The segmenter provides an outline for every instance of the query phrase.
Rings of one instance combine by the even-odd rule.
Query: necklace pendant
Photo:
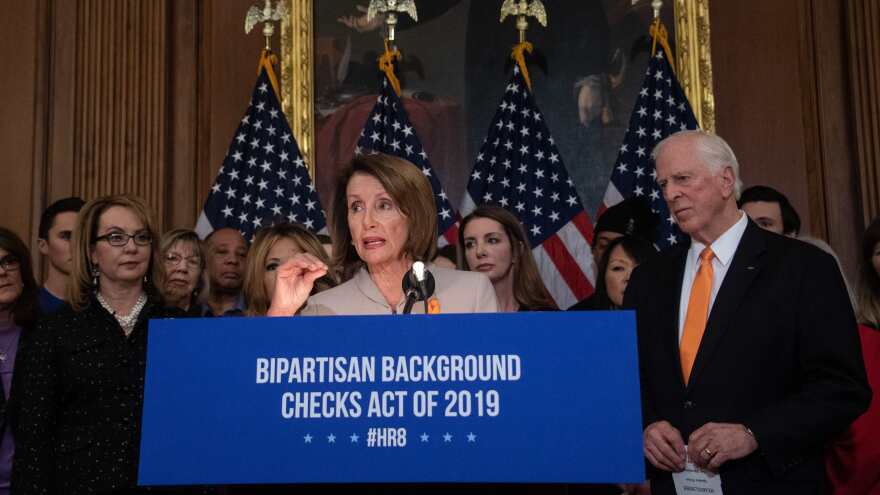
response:
[[[7,359],[7,353],[5,352],[0,352],[0,363],[4,363]]]

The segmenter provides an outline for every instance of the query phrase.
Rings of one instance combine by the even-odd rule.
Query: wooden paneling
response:
[[[42,30],[41,25],[45,16],[45,3],[41,1],[25,2],[13,2],[5,0],[0,5],[0,40],[2,67],[0,74],[0,95],[4,95],[0,100],[0,162],[2,190],[0,208],[0,225],[10,228],[28,241],[33,233],[32,219],[30,214],[35,187],[33,170],[35,149],[39,147],[42,134],[39,130],[42,93],[38,83],[41,63],[39,34]]]
[[[851,58],[845,43],[844,3],[819,0],[780,0],[772,2],[729,2],[711,1],[714,82],[716,91],[716,127],[719,134],[730,142],[740,161],[745,185],[763,184],[775,187],[786,194],[802,217],[802,233],[826,239],[840,257],[847,275],[853,277],[857,264],[857,240],[860,230],[856,167],[854,159],[854,139],[849,111],[851,99],[847,74]]]
[[[76,11],[76,46],[74,74],[74,119],[72,164],[72,192],[87,199],[109,194],[132,193],[142,197],[154,210],[158,219],[163,219],[169,195],[167,187],[167,134],[168,112],[167,97],[168,75],[167,45],[168,13],[166,0],[79,0]]]
[[[847,45],[853,57],[857,62],[850,65],[851,86],[853,94],[852,107],[856,136],[862,206],[862,217],[866,224],[880,215],[880,36],[877,31],[880,26],[880,4],[875,0],[847,0],[846,7]]]

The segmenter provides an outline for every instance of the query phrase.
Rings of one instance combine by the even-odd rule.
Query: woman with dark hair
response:
[[[492,283],[499,302],[499,312],[554,310],[559,309],[542,281],[530,249],[528,239],[519,220],[513,214],[501,207],[489,205],[484,205],[477,208],[463,219],[459,231],[458,248],[461,253],[461,269],[485,273]]]
[[[340,176],[333,202],[333,213],[330,224],[333,243],[334,265],[341,273],[342,284],[309,297],[315,282],[326,274],[329,268],[325,262],[307,253],[299,253],[278,268],[274,293],[267,315],[272,316],[289,316],[294,314],[325,315],[333,314],[356,315],[401,313],[406,307],[406,299],[401,282],[416,261],[428,263],[434,258],[437,242],[437,213],[432,187],[419,168],[406,160],[386,154],[377,153],[356,157]],[[461,313],[497,311],[497,300],[489,280],[484,275],[431,267],[435,283],[434,294],[429,301],[414,306],[412,313],[432,312]]]
[[[15,447],[13,430],[15,426],[11,420],[9,413],[19,393],[22,375],[20,365],[16,371],[16,359],[19,349],[26,346],[37,320],[39,308],[38,297],[39,290],[33,275],[31,260],[28,248],[16,234],[10,230],[0,227],[0,391],[0,471],[0,495],[9,495],[12,464]],[[10,395],[14,390],[15,396]]]
[[[649,243],[639,238],[625,235],[617,238],[609,243],[598,263],[596,289],[593,296],[572,306],[569,310],[612,310],[622,308],[624,292],[630,276],[633,270],[656,253],[655,248]]]
[[[596,290],[592,296],[572,306],[569,310],[579,311],[600,310],[611,310],[618,309],[622,306],[625,289],[633,270],[656,253],[656,249],[648,242],[636,237],[626,235],[617,238],[609,243],[598,263]]]
[[[145,369],[148,321],[153,318],[183,315],[178,308],[164,308],[152,284],[151,273],[159,258],[153,245],[156,235],[151,213],[142,200],[132,196],[121,195],[99,198],[87,203],[80,212],[73,235],[71,280],[68,286],[68,306],[40,321],[29,343],[19,356],[21,369],[18,421],[13,482],[15,493],[88,493],[93,494],[140,493],[136,487]]]
[[[876,218],[868,227],[863,235],[858,292],[858,321],[864,362],[868,380],[873,396],[868,410],[853,423],[847,431],[830,449],[826,464],[827,472],[835,494],[842,495],[873,494],[880,493],[880,218]]]

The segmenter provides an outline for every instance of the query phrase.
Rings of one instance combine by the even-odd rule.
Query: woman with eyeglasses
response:
[[[7,229],[0,227],[0,392],[0,463],[0,495],[8,495],[10,491],[10,481],[13,455],[15,450],[14,425],[9,411],[14,409],[14,404],[21,391],[22,374],[20,368],[16,366],[17,356],[21,347],[26,345],[38,318],[38,287],[34,279],[28,248],[16,234]]]
[[[175,229],[165,233],[159,243],[158,250],[162,263],[157,264],[155,274],[156,285],[160,292],[166,305],[179,308],[191,316],[199,316],[200,307],[198,303],[198,297],[204,285],[203,275],[205,267],[205,261],[201,241],[196,232],[188,229]]]
[[[19,355],[22,372],[19,423],[16,433],[17,450],[12,483],[16,493],[88,493],[92,494],[139,493],[136,488],[147,340],[148,319],[183,315],[177,308],[164,308],[151,282],[151,270],[159,260],[152,243],[156,237],[149,210],[141,200],[131,195],[102,197],[85,204],[78,217],[71,248],[73,261],[68,293],[69,306],[39,322],[30,344]]]

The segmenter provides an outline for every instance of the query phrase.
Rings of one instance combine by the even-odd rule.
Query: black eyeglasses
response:
[[[134,234],[130,234],[119,232],[115,232],[94,238],[96,242],[106,240],[111,246],[120,247],[126,246],[131,238],[133,239],[135,244],[139,246],[149,246],[152,242],[152,235],[148,232],[139,232]]]
[[[16,256],[12,255],[7,255],[0,259],[0,265],[6,272],[16,271],[20,268],[21,264],[20,260]]]

